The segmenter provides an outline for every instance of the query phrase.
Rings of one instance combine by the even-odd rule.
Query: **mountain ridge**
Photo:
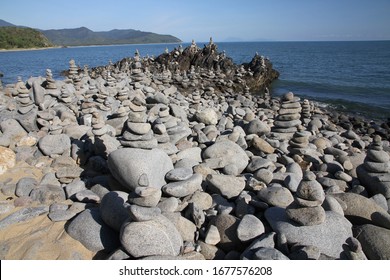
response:
[[[171,35],[159,34],[153,32],[143,31],[132,29],[113,29],[109,31],[94,31],[84,26],[76,28],[50,29],[46,30],[31,28],[42,33],[53,45],[60,46],[77,46],[100,45],[134,44],[165,43],[177,43],[182,42],[180,39]],[[0,27],[11,27],[26,28],[23,26],[19,26],[1,19],[0,20]]]

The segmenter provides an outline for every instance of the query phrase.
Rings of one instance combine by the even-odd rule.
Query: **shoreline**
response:
[[[44,50],[55,49],[66,48],[63,46],[55,46],[53,47],[36,48],[25,48],[9,49],[0,49],[0,52],[11,52],[28,51],[37,51]]]

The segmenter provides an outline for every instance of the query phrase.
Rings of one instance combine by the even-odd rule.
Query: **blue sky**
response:
[[[140,30],[173,35],[187,42],[193,39],[197,41],[207,41],[211,35],[215,41],[233,41],[237,40],[254,41],[260,40],[283,41],[318,41],[349,40],[390,40],[390,0],[190,0],[166,0],[162,1],[152,0],[107,0],[103,1],[97,0],[0,0],[0,18],[15,24],[44,29],[74,28],[84,26],[96,31],[107,31],[113,29],[125,29],[130,28]]]

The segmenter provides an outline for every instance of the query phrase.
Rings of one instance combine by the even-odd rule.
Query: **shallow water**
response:
[[[227,55],[233,58],[234,62],[239,64],[250,61],[256,52],[267,57],[272,61],[274,68],[280,72],[279,80],[274,82],[271,89],[271,94],[278,95],[291,91],[302,97],[330,104],[340,109],[384,119],[390,118],[390,41],[374,41],[372,42],[251,42],[217,43],[220,51],[225,50]],[[59,79],[61,71],[67,69],[71,58],[75,59],[76,63],[81,66],[87,65],[91,67],[107,64],[110,60],[114,62],[134,54],[137,48],[142,56],[151,55],[159,55],[167,48],[171,50],[179,44],[152,44],[150,45],[128,45],[106,46],[76,47],[32,51],[0,52],[0,72],[4,72],[3,83],[15,83],[19,75],[25,80],[30,76],[44,76],[47,68],[51,69],[55,78]],[[197,43],[201,48],[204,43]],[[185,48],[188,43],[182,44]]]

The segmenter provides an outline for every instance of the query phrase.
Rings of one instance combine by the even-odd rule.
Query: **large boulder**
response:
[[[173,165],[171,160],[165,152],[159,149],[146,150],[131,148],[122,148],[124,149],[119,149],[109,154],[108,159],[108,166],[112,174],[123,186],[132,191],[133,191],[138,187],[152,187],[161,189],[162,186],[166,184],[165,177],[167,172],[173,169]]]
[[[47,135],[43,137],[39,140],[38,145],[43,154],[49,156],[55,154],[61,155],[62,154],[67,151],[71,152],[70,151],[71,145],[71,141],[69,136],[65,134],[59,134],[57,135]]]
[[[228,175],[239,175],[246,167],[248,165],[249,159],[248,155],[245,152],[239,145],[229,140],[222,140],[215,143],[206,149],[203,154],[203,158],[207,166],[213,169],[222,169],[223,172]]]
[[[321,253],[333,258],[340,258],[343,251],[343,246],[348,238],[352,236],[352,224],[344,217],[336,212],[326,211],[326,219],[322,224],[309,226],[301,226],[289,219],[284,208],[276,207],[272,207],[266,210],[265,215],[266,218],[272,228],[276,233],[285,235],[288,243],[291,244],[297,243],[301,245],[310,245],[315,246],[319,249]]]
[[[170,256],[178,256],[183,242],[181,235],[173,224],[167,218],[160,214],[155,219],[141,222],[126,222],[122,227],[120,234],[120,241],[125,250],[132,256],[136,258],[155,255]]]
[[[369,259],[376,260],[390,260],[390,230],[386,229],[377,226],[366,224],[357,228],[355,234],[357,238],[361,244],[364,252]]]

